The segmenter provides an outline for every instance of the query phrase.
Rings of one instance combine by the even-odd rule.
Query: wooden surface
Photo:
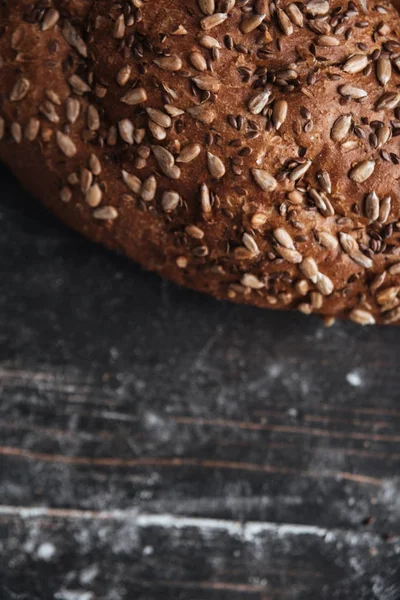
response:
[[[171,285],[71,233],[33,202],[2,168],[0,214],[0,600],[311,600],[400,600],[400,377],[399,328],[361,328],[345,323],[326,330],[318,320],[293,314],[277,314],[221,303]]]

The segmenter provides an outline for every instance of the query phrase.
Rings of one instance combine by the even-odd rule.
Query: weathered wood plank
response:
[[[76,590],[96,598],[111,598],[114,591],[121,600],[129,597],[158,598],[161,591],[177,598],[206,598],[212,592],[219,598],[274,598],[291,599],[349,597],[353,592],[359,600],[369,600],[374,597],[389,600],[397,600],[400,589],[400,569],[396,555],[400,550],[400,538],[384,542],[378,535],[300,526],[250,522],[244,525],[235,522],[145,514],[129,511],[98,512],[13,509],[4,508],[0,513],[0,532],[11,566],[6,586],[18,585],[18,572],[31,573],[46,581],[56,598],[62,589]],[[384,574],[388,583],[381,596],[377,593]],[[45,575],[52,572],[50,580]]]

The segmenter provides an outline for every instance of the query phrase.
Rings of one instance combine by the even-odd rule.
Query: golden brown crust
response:
[[[38,0],[15,0],[0,9],[0,156],[30,191],[71,227],[182,284],[224,298],[271,308],[292,308],[329,317],[348,317],[359,323],[394,323],[400,321],[400,220],[398,135],[400,131],[400,19],[393,6],[386,1],[309,0],[303,3],[232,0],[133,0],[111,4],[108,0]]]

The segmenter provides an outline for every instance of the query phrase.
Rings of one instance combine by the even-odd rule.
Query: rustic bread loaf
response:
[[[397,323],[400,319],[400,197],[399,193],[400,73],[400,17],[387,0],[307,0],[300,2],[257,0],[26,0],[13,0],[0,4],[0,158],[7,163],[27,189],[71,227],[179,283],[224,298],[270,308],[285,308],[332,317],[347,317],[360,324]]]

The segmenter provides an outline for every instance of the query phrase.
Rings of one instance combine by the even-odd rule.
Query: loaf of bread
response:
[[[0,158],[11,168],[23,185],[69,226],[174,281],[220,298],[270,308],[321,314],[330,323],[336,316],[364,324],[400,322],[400,151],[400,17],[388,0],[274,0],[14,0],[0,4]]]

